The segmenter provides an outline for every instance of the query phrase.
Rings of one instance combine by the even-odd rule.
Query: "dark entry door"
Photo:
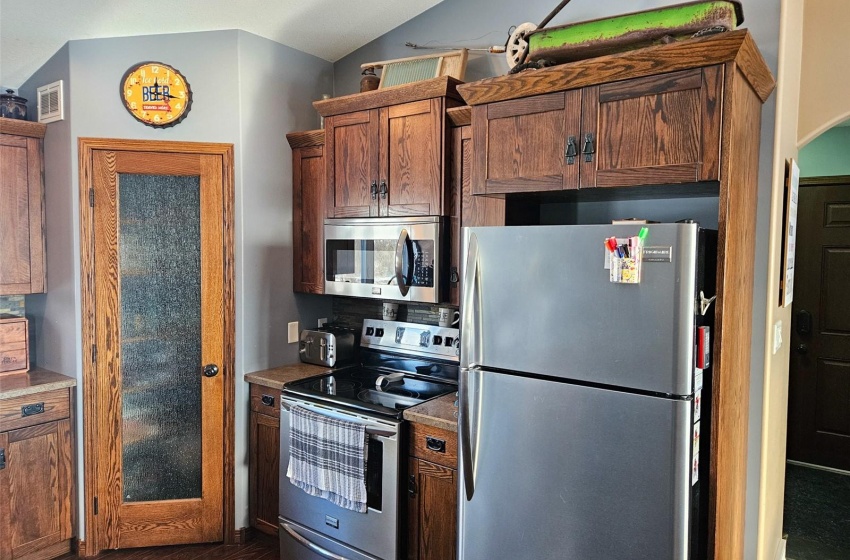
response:
[[[826,178],[801,185],[798,210],[798,229],[791,343],[788,438],[788,459],[846,470],[850,470],[850,176]]]

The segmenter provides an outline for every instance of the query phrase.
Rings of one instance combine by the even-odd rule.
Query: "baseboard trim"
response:
[[[786,560],[786,554],[787,538],[782,538],[779,542],[777,548],[776,553],[773,560]]]
[[[789,464],[830,472],[837,474],[843,475],[850,476],[850,471],[814,464],[793,460],[789,460],[785,461]]]
[[[75,538],[72,546],[72,550],[76,553],[78,557],[83,558],[87,557],[86,550],[86,542],[78,538]]]
[[[245,527],[235,530],[234,535],[234,544],[245,544],[251,540],[254,536],[252,527]]]

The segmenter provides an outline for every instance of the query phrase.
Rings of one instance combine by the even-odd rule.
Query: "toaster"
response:
[[[301,361],[307,363],[331,367],[353,361],[356,357],[357,343],[354,331],[339,327],[323,327],[318,329],[306,329],[301,331],[299,343],[299,353]]]

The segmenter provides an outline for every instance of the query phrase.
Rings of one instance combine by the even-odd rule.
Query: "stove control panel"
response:
[[[361,339],[361,346],[378,350],[383,350],[415,356],[424,357],[436,357],[459,362],[460,334],[457,328],[444,327],[414,323],[366,319],[364,321]]]

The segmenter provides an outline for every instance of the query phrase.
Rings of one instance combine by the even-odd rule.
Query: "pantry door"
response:
[[[226,521],[232,529],[233,393],[232,145],[212,144],[80,140],[83,238],[82,267],[85,283],[84,354],[89,362],[84,386],[86,437],[86,555],[100,550],[229,540],[225,534]]]

